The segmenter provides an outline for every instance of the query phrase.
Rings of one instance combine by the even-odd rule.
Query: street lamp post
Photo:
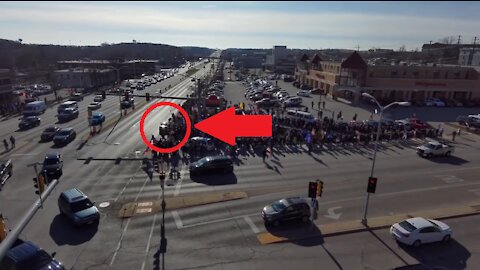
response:
[[[380,109],[379,119],[378,121],[376,138],[375,142],[373,159],[372,164],[371,170],[370,177],[373,177],[374,173],[376,158],[377,151],[378,147],[380,134],[381,130],[381,122],[384,110],[385,110],[390,107],[396,105],[405,106],[409,106],[411,102],[393,102],[385,106],[381,106],[380,104],[375,97],[367,93],[362,93],[362,96],[372,99]],[[371,193],[367,192],[366,202],[362,222],[362,224],[367,225],[367,216],[369,201],[370,194]]]

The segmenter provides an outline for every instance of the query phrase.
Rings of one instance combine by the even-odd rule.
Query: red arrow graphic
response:
[[[202,121],[194,125],[195,128],[216,138],[233,146],[236,142],[236,137],[272,137],[272,115],[235,115],[235,107],[231,107]]]

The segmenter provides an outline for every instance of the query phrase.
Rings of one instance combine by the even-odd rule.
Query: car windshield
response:
[[[45,159],[43,165],[51,165],[58,164],[59,162],[59,160],[55,158],[48,158],[50,159]]]
[[[59,134],[61,136],[66,136],[70,134],[70,131],[66,130],[62,130],[64,131],[60,131]]]
[[[48,127],[50,128],[47,128],[43,131],[46,132],[54,132],[57,130],[53,127]]]
[[[52,260],[51,256],[43,250],[38,250],[35,256],[31,256],[26,259],[27,260],[22,260],[16,269],[44,269],[45,266],[49,264]]]
[[[286,208],[286,206],[284,204],[279,201],[276,202],[272,204],[272,208],[277,212],[279,212],[284,211],[282,210]]]
[[[411,232],[417,229],[416,227],[407,221],[403,221],[398,224],[401,226],[401,227],[409,232]]]
[[[429,144],[426,144],[426,147],[430,149],[435,149],[436,147],[437,146],[431,143],[427,143]]]
[[[74,213],[90,208],[94,205],[93,204],[88,198],[74,203],[71,206],[71,208]]]

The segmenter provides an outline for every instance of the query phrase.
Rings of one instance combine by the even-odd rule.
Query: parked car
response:
[[[224,173],[233,172],[233,162],[229,156],[208,156],[190,164],[189,169],[191,175],[197,175],[203,173],[213,173],[220,172]]]
[[[73,188],[62,192],[58,199],[58,203],[59,209],[61,214],[65,216],[73,222],[77,226],[81,225],[88,224],[98,223],[100,218],[99,212],[94,202],[93,202],[81,191],[77,188]]]
[[[444,102],[441,100],[437,98],[432,98],[434,97],[425,99],[425,105],[427,106],[444,107],[445,107],[445,102]]]
[[[300,106],[302,102],[302,98],[298,97],[293,97],[283,100],[282,98],[283,106],[285,107],[289,107]]]
[[[43,164],[42,171],[48,180],[53,179],[58,179],[63,173],[63,161],[59,152],[53,152],[53,153],[49,153],[45,156]]]
[[[93,114],[91,119],[90,121],[90,125],[93,126],[102,125],[105,120],[105,115],[101,112],[97,112]]]
[[[41,137],[41,141],[48,141],[52,140],[55,135],[59,132],[60,128],[57,126],[50,126],[52,127],[48,127],[42,132]]]
[[[6,182],[12,175],[13,171],[12,161],[9,159],[7,160],[0,160],[0,191]]]
[[[447,242],[451,240],[452,235],[452,231],[450,227],[446,224],[440,221],[431,219],[427,219],[420,217],[414,217],[392,225],[390,229],[390,233],[395,240],[404,244],[409,245],[416,247],[420,246],[421,244],[437,242],[442,241]]]
[[[311,96],[311,92],[313,91],[310,90],[301,90],[297,92],[297,94],[298,96],[309,97]]]
[[[260,100],[255,102],[259,107],[275,107],[280,106],[280,105],[277,100],[274,100],[270,98],[264,98]]]
[[[72,128],[63,128],[54,136],[53,141],[55,145],[64,145],[69,143],[75,139],[76,137],[76,133],[74,129]]]
[[[311,211],[309,205],[304,198],[296,197],[290,197],[292,198],[287,198],[276,201],[273,203],[264,207],[262,211],[262,218],[267,225],[273,224],[271,225],[277,226],[281,223],[285,221],[292,220],[301,220],[304,222],[308,222],[310,217]]]
[[[19,128],[20,130],[24,130],[32,128],[40,125],[41,121],[41,119],[37,116],[28,116],[23,118],[19,124]]]
[[[101,103],[99,102],[93,102],[88,105],[88,109],[93,110],[100,109],[101,107]]]

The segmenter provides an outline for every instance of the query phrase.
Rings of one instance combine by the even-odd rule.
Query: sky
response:
[[[289,48],[316,49],[338,48],[367,50],[374,47],[379,48],[398,49],[404,44],[409,51],[420,47],[425,43],[435,42],[445,37],[461,35],[462,43],[472,43],[475,35],[480,38],[480,2],[435,1],[429,2],[288,2],[258,2],[254,1],[238,2],[128,2],[0,2],[0,38],[14,40],[22,39],[24,43],[36,44],[85,45],[99,45],[103,43],[140,42],[159,43],[177,46],[196,46],[221,49],[232,48],[271,48],[275,45],[285,45]]]

